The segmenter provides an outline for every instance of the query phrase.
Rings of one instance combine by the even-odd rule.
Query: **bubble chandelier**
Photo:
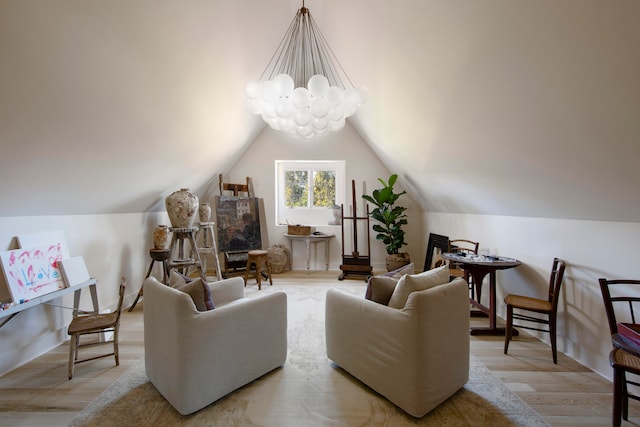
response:
[[[345,119],[355,113],[358,107],[368,100],[367,88],[354,86],[344,71],[303,1],[303,5],[297,12],[290,26],[260,78],[246,83],[244,88],[251,110],[256,114],[260,114],[271,128],[307,139],[341,130],[345,124]]]

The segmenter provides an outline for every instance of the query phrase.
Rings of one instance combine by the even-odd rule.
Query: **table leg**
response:
[[[289,268],[290,272],[292,270],[292,266],[293,250],[293,241],[294,240],[290,239],[290,245],[289,262]]]
[[[325,247],[325,270],[328,271],[329,267],[329,239],[324,239]]]
[[[305,240],[306,246],[307,255],[306,262],[307,274],[310,274],[310,240],[308,239]]]
[[[496,274],[493,269],[490,273],[490,302],[489,325],[490,330],[496,330]]]
[[[470,328],[470,335],[505,335],[505,327],[497,327],[496,317],[496,310],[497,306],[496,301],[496,273],[493,269],[489,271],[490,287],[489,304],[488,308],[470,298],[470,302],[488,315],[489,319],[489,327],[474,327]],[[475,283],[481,285],[483,280],[487,273],[486,271],[479,271],[470,269],[470,273],[473,277]],[[513,335],[516,336],[519,334],[517,330],[513,329]]]

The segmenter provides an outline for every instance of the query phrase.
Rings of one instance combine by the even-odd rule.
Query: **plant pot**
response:
[[[405,253],[386,255],[386,265],[387,271],[392,271],[410,263],[411,262],[409,253]]]

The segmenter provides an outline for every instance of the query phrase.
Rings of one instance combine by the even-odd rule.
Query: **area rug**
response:
[[[324,335],[324,302],[326,291],[331,285],[362,297],[364,288],[361,282],[309,282],[302,284],[274,282],[274,286],[263,286],[261,292],[247,286],[247,296],[251,298],[275,291],[285,291],[288,298],[288,358],[283,366],[191,415],[183,416],[173,409],[146,378],[143,360],[134,366],[78,415],[71,426],[111,426],[118,425],[155,426],[415,426],[549,426],[547,422],[500,382],[481,362],[472,357],[470,379],[465,387],[420,420],[407,415],[383,397],[365,386],[326,358]]]

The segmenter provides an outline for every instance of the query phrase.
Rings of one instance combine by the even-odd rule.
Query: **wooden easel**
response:
[[[343,270],[338,279],[342,280],[349,275],[365,276],[366,281],[371,274],[372,270],[370,259],[370,242],[368,205],[365,205],[366,216],[362,217],[357,217],[356,200],[355,180],[352,180],[352,198],[353,216],[344,216],[344,205],[341,205],[342,217],[342,244],[343,262],[339,269]],[[358,221],[366,221],[367,255],[361,255],[358,250]],[[351,220],[353,223],[352,231],[353,237],[353,250],[349,256],[345,251],[345,220]]]
[[[253,183],[251,177],[246,177],[246,184],[239,184],[224,182],[222,174],[219,174],[219,184],[220,196],[224,196],[224,192],[231,192],[234,197],[239,197],[241,193],[246,193],[247,197],[255,197],[254,194]]]

